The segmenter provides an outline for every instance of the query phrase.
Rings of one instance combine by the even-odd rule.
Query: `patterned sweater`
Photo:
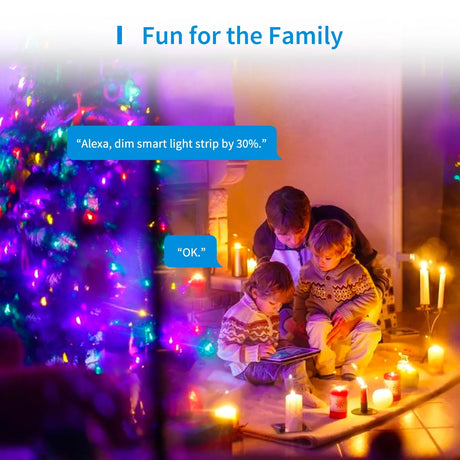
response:
[[[250,362],[259,362],[258,349],[258,345],[264,343],[271,343],[276,349],[279,339],[279,314],[269,317],[259,310],[254,302],[249,295],[245,294],[241,300],[230,308],[225,314],[223,318],[218,339],[218,349],[217,354],[221,359],[230,362],[231,373],[235,376],[244,371]]]
[[[293,316],[297,323],[302,323],[315,313],[324,313],[331,317],[337,310],[347,322],[360,317],[365,317],[379,302],[377,291],[368,271],[357,261],[354,255],[351,253],[342,260],[336,268],[327,272],[323,272],[310,261],[305,264],[301,269],[294,299],[294,309]]]

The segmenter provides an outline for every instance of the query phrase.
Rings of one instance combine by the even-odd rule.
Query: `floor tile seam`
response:
[[[412,411],[423,427],[434,444],[441,454],[443,454],[444,453],[440,446],[438,444],[429,430],[425,425],[422,420],[415,411]]]
[[[340,445],[340,443],[336,443],[336,446],[339,454],[339,458],[342,458],[343,460],[344,457],[342,449]]]

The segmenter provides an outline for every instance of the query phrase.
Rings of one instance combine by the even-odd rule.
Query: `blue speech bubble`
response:
[[[67,153],[72,160],[281,160],[277,153],[277,136],[276,129],[272,126],[73,126],[68,129],[67,136]]]
[[[217,261],[217,241],[215,237],[211,235],[169,235],[165,237],[164,246],[164,255],[165,265],[169,267],[222,267]]]

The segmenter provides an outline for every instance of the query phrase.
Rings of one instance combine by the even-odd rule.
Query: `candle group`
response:
[[[303,427],[302,408],[302,395],[295,393],[293,389],[285,398],[285,432],[295,432],[302,431]]]
[[[420,305],[430,305],[430,297],[429,278],[428,261],[421,261],[420,266]],[[439,281],[438,294],[437,309],[442,310],[444,303],[445,288],[446,276],[446,271],[445,267],[439,267]]]

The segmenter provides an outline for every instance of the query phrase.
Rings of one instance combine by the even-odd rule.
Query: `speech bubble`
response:
[[[227,126],[79,126],[70,126],[67,133],[67,153],[72,160],[282,160],[277,153],[277,133],[274,126],[251,126],[247,125]]]
[[[164,255],[165,265],[172,268],[181,267],[222,267],[217,261],[217,241],[215,237],[211,235],[169,235],[165,237],[164,246]]]

